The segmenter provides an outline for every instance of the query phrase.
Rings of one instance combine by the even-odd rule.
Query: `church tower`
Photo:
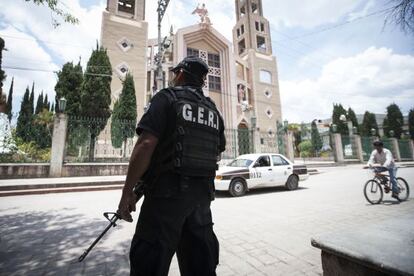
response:
[[[276,59],[272,54],[272,43],[269,22],[263,15],[263,9],[262,0],[235,0],[236,17],[237,22],[233,29],[233,45],[236,58],[238,100],[241,107],[238,110],[239,128],[247,128],[251,127],[252,117],[256,117],[257,121],[256,126],[260,133],[260,143],[256,145],[255,149],[264,151],[271,146],[266,144],[266,141],[274,141],[275,139],[277,122],[281,122],[282,119]]]
[[[112,106],[118,98],[122,89],[122,82],[126,74],[129,73],[133,75],[134,79],[136,95],[138,120],[144,112],[145,100],[146,76],[148,27],[145,21],[145,0],[108,0],[106,9],[103,13],[102,20],[101,43],[107,51],[112,67],[113,75],[111,87]]]
[[[111,109],[118,98],[122,90],[122,83],[127,73],[132,74],[134,79],[137,107],[138,121],[144,113],[145,100],[147,56],[148,25],[145,21],[145,0],[107,0],[107,6],[102,15],[101,40],[101,44],[107,51],[112,67],[111,98]],[[111,127],[109,121],[107,125],[101,133],[95,146],[96,150],[95,157],[101,158],[129,156],[133,148],[133,144],[130,140],[127,145],[122,147],[121,149],[113,148],[111,141]]]

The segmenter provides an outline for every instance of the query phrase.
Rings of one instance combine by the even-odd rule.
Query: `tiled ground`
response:
[[[361,227],[397,216],[411,213],[414,207],[414,199],[399,204],[387,197],[384,204],[374,206],[367,204],[362,193],[362,186],[369,177],[368,173],[359,166],[328,168],[321,174],[313,176],[301,184],[301,189],[291,192],[278,188],[254,191],[241,198],[231,198],[224,194],[219,194],[212,207],[215,223],[215,230],[220,241],[221,248],[218,275],[318,275],[322,273],[320,257],[320,251],[311,247],[310,238],[343,229]],[[120,191],[95,192],[37,195],[0,198],[0,275],[128,275],[129,269],[128,259],[129,243],[136,225],[123,222],[109,233],[87,258],[83,263],[76,263],[78,257],[106,225],[102,212],[115,210],[120,196]],[[414,183],[414,168],[399,171],[409,182]],[[171,264],[170,275],[179,275],[176,259]]]

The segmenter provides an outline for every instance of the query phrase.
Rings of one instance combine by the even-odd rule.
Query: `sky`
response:
[[[405,115],[414,105],[414,34],[406,34],[394,25],[383,25],[387,14],[383,11],[390,7],[390,0],[263,0],[264,15],[270,22],[273,54],[277,57],[278,72],[283,119],[293,122],[308,122],[314,119],[325,119],[331,116],[333,103],[341,103],[345,108],[352,107],[358,115],[367,111],[383,114],[390,103],[397,103]],[[18,112],[25,88],[35,82],[35,92],[45,91],[50,98],[54,98],[54,88],[57,79],[55,73],[68,61],[86,63],[92,51],[100,37],[102,13],[106,4],[106,0],[60,0],[60,7],[75,15],[80,21],[79,25],[62,24],[55,29],[52,23],[54,18],[60,20],[46,8],[21,0],[10,1],[0,0],[0,35],[5,39],[7,51],[4,52],[3,63],[7,76],[3,89],[7,94],[13,76],[14,80],[13,112]],[[167,35],[171,25],[175,29],[198,23],[198,18],[191,13],[199,2],[191,0],[171,0],[163,22],[163,35]],[[210,0],[205,2],[214,27],[231,41],[232,37],[232,28],[235,23],[234,0]],[[157,37],[156,20],[156,0],[146,0],[146,19],[149,23],[149,38]]]

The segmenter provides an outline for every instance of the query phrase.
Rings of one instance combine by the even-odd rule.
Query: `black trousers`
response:
[[[131,243],[130,256],[130,260],[131,270],[130,275],[135,276],[147,276],[151,275],[162,276],[167,276],[173,255],[176,252],[180,271],[182,276],[216,275],[215,271],[219,260],[219,244],[216,236],[213,231],[212,217],[210,207],[210,200],[198,201],[198,202],[190,197],[177,199],[169,198],[151,198],[146,197],[141,208],[140,215],[137,224],[136,232]]]

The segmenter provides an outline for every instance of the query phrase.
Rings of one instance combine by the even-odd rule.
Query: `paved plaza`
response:
[[[322,275],[320,251],[309,245],[312,237],[343,230],[362,227],[403,215],[409,215],[414,209],[414,201],[412,197],[406,202],[398,204],[387,193],[384,204],[374,206],[367,204],[362,192],[363,185],[370,176],[367,170],[362,170],[360,165],[334,168],[323,168],[321,174],[311,176],[307,181],[301,183],[301,188],[290,192],[277,188],[253,191],[241,198],[232,198],[225,194],[219,194],[212,205],[216,233],[220,241],[220,264],[218,268],[218,275]],[[129,275],[128,254],[130,242],[136,223],[130,224],[122,221],[117,228],[111,230],[82,263],[77,263],[77,258],[106,226],[107,222],[101,214],[105,211],[115,211],[117,206],[121,191],[107,191],[6,197],[0,198],[0,275]],[[414,189],[414,168],[399,169],[399,175],[407,179],[413,195]],[[174,258],[169,275],[179,275],[177,262]],[[414,223],[406,227],[414,227]]]

